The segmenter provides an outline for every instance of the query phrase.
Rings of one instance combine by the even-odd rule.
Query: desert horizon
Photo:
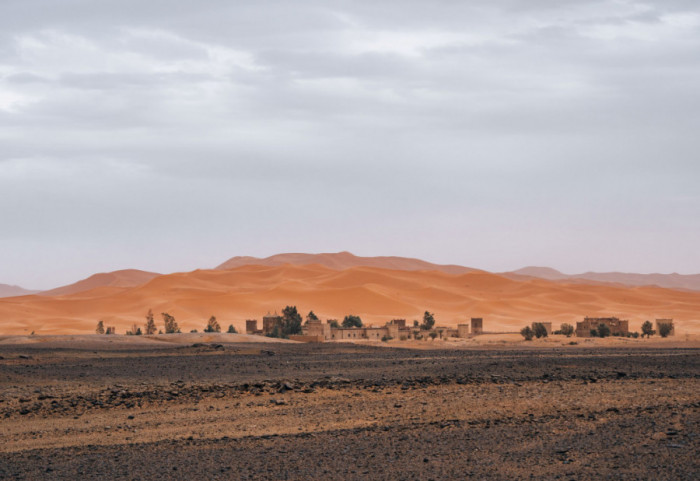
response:
[[[263,259],[235,257],[214,268],[162,275],[133,269],[97,274],[70,285],[19,297],[0,298],[0,334],[85,334],[93,331],[99,319],[123,333],[135,323],[142,324],[149,309],[159,318],[162,311],[174,315],[182,330],[202,329],[212,314],[224,325],[232,324],[241,332],[246,319],[259,319],[267,313],[279,312],[287,305],[295,306],[304,314],[312,310],[323,319],[341,319],[347,315],[358,315],[368,325],[380,325],[397,318],[417,320],[427,311],[433,312],[439,325],[453,327],[473,317],[485,317],[488,332],[513,332],[532,322],[574,323],[586,316],[601,317],[615,316],[630,321],[630,331],[638,330],[643,321],[661,318],[674,318],[677,334],[700,334],[700,291],[671,289],[654,286],[640,286],[578,278],[543,279],[521,272],[496,274],[464,266],[431,264],[418,259],[395,257],[360,257],[342,252],[322,254],[282,254]]]

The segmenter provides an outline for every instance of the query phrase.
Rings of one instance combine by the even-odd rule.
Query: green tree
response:
[[[153,312],[150,308],[146,316],[145,334],[146,333],[147,335],[151,335],[156,333],[157,329],[155,324]]]
[[[340,324],[338,323],[337,319],[331,319],[327,321],[330,324],[331,328],[340,328]]]
[[[651,322],[647,320],[642,324],[641,329],[642,333],[642,337],[647,336],[647,338],[655,334],[655,331]]]
[[[232,324],[228,326],[227,333],[233,334],[237,333],[237,332],[234,326]]]
[[[342,322],[342,327],[347,328],[351,328],[356,327],[358,328],[363,326],[362,321],[360,317],[355,315],[346,315]]]
[[[423,318],[423,321],[420,327],[423,330],[430,330],[434,327],[435,323],[435,321],[434,314],[429,312],[430,311],[425,311]]]
[[[96,334],[105,334],[104,322],[101,320],[98,321],[98,322],[95,330]]]
[[[610,336],[611,332],[610,327],[606,324],[599,324],[598,327],[597,332],[598,336],[602,338]]]
[[[212,333],[213,332],[221,332],[221,328],[215,316],[212,315],[208,321],[206,328],[205,327],[204,332]]]
[[[175,319],[173,316],[167,313],[161,313],[164,322],[165,332],[167,334],[177,333],[181,332]]]
[[[666,338],[673,330],[673,323],[671,322],[661,322],[663,323],[659,323],[659,334],[662,338]]]
[[[312,321],[318,321],[319,319],[316,314],[312,311],[311,311],[307,314],[306,319],[307,322]]]
[[[298,312],[296,306],[286,306],[282,312],[282,331],[287,335],[302,334],[302,317]]]
[[[533,325],[532,329],[535,336],[535,337],[540,338],[547,337],[548,335],[547,329],[543,323],[535,322],[537,323],[533,323]]]
[[[574,333],[574,327],[570,324],[566,323],[562,323],[560,327],[561,334],[565,335],[567,337],[571,337]]]
[[[435,339],[438,335],[438,333],[434,331],[433,331],[429,333],[429,337],[430,336],[432,340],[436,340]]]
[[[524,338],[527,342],[532,340],[534,336],[534,332],[529,325],[525,327],[520,330],[520,333]]]

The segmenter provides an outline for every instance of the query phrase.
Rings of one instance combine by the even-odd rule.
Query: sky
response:
[[[72,282],[94,273],[129,268],[168,272],[214,267],[234,255],[268,256],[276,253],[350,251],[358,255],[399,255],[502,272],[530,265],[550,266],[565,272],[603,271],[699,273],[700,265],[700,3],[695,0],[625,1],[517,0],[461,1],[378,1],[71,0],[1,0],[0,5],[0,282],[41,290]]]

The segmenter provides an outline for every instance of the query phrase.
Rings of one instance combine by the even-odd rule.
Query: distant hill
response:
[[[248,265],[278,266],[287,264],[296,265],[321,265],[336,270],[342,270],[354,267],[372,267],[386,269],[411,271],[424,270],[440,271],[451,274],[463,274],[478,271],[477,269],[455,265],[440,265],[417,259],[391,256],[364,257],[356,256],[349,252],[310,254],[302,253],[284,253],[265,258],[246,257],[234,257],[215,268],[221,270],[226,270]]]
[[[30,290],[14,285],[0,284],[0,298],[5,297],[9,297],[29,295],[39,292],[35,290]]]
[[[149,308],[155,313],[157,326],[162,326],[161,312],[173,315],[184,332],[203,328],[210,316],[215,315],[223,327],[232,324],[242,331],[246,319],[259,319],[268,312],[281,311],[286,305],[295,305],[303,315],[312,310],[322,319],[340,319],[349,314],[359,315],[365,324],[380,325],[397,317],[411,322],[421,319],[426,310],[433,312],[439,325],[454,326],[473,317],[483,317],[485,329],[496,331],[516,331],[535,320],[574,323],[586,316],[617,316],[629,320],[631,329],[637,330],[644,320],[669,317],[675,319],[677,333],[700,333],[700,292],[643,287],[524,278],[513,280],[498,275],[477,271],[461,274],[450,274],[433,270],[396,270],[362,266],[343,269],[333,269],[319,265],[284,265],[279,266],[248,265],[226,270],[198,270],[158,276],[137,287],[101,286],[70,295],[13,297],[0,299],[0,334],[27,334],[34,331],[40,334],[69,334],[94,332],[97,321],[102,320],[122,333],[134,323],[143,324]],[[95,282],[81,287],[94,287]]]
[[[38,293],[43,296],[64,296],[86,291],[101,287],[135,287],[144,284],[161,274],[133,269],[128,269],[105,273],[95,274],[87,278],[72,284],[49,290]]]
[[[558,281],[583,281],[624,285],[629,286],[655,286],[674,289],[700,290],[700,274],[684,275],[675,273],[669,274],[645,274],[614,272],[601,273],[593,272],[572,275],[568,275],[551,268],[530,266],[514,271],[500,274],[510,278],[527,277]]]

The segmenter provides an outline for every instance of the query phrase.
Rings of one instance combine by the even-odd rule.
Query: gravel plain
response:
[[[700,353],[698,349],[616,348],[586,348],[579,346],[539,349],[414,350],[346,344],[199,343],[186,346],[121,346],[75,349],[46,345],[0,345],[0,479],[419,479],[696,479],[700,478]]]

